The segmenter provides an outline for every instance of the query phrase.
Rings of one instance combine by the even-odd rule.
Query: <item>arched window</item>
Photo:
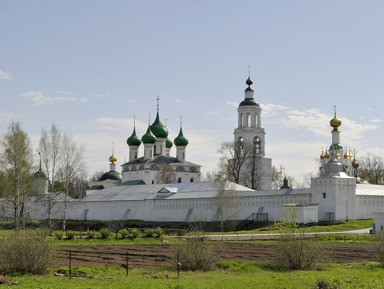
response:
[[[129,167],[128,166],[124,166],[123,171],[125,172],[129,171]]]
[[[197,173],[198,171],[196,167],[190,167],[189,171],[193,173]]]
[[[150,170],[155,170],[153,171],[159,170],[159,167],[155,164],[153,164],[150,166]]]
[[[261,143],[260,138],[256,136],[255,138],[254,136],[253,142],[255,154],[256,152],[257,154],[260,153],[260,149]]]
[[[176,169],[177,172],[185,172],[185,171],[184,167],[180,166],[179,165]]]
[[[144,165],[141,164],[139,167],[139,170],[144,170],[144,168],[145,170]]]
[[[131,171],[137,171],[137,168],[134,164],[131,169]]]
[[[246,127],[251,127],[251,115],[252,114],[248,113],[246,115]]]

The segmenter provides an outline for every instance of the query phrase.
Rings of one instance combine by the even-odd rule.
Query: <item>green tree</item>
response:
[[[8,128],[8,132],[3,137],[1,144],[3,150],[1,156],[3,187],[4,195],[13,206],[14,228],[20,228],[24,217],[25,209],[25,203],[27,198],[27,194],[31,191],[31,177],[33,165],[33,155],[29,137],[21,128],[19,122],[11,122]]]

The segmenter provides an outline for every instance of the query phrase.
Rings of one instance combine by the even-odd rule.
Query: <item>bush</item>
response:
[[[163,237],[164,233],[164,232],[160,227],[156,227],[158,228],[154,229],[153,236],[155,238],[159,238]]]
[[[111,233],[109,229],[105,227],[105,228],[100,229],[99,233],[100,233],[102,239],[106,239],[110,236],[110,232]]]
[[[63,238],[64,234],[64,232],[62,231],[56,231],[53,233],[54,237],[58,240],[61,240]]]
[[[376,257],[377,262],[379,262],[381,267],[384,267],[384,234],[379,234],[375,236],[374,251],[374,253]]]
[[[124,239],[128,237],[128,233],[127,229],[122,229],[117,232],[120,234],[120,235],[122,239]]]
[[[177,252],[179,256],[179,260],[182,269],[196,271],[194,270],[208,271],[212,269],[218,255],[212,244],[206,241],[202,238],[197,238],[190,241],[185,241],[184,243],[178,244],[177,248]]]
[[[76,234],[75,231],[68,230],[70,231],[66,231],[66,236],[68,240],[72,240],[74,239]]]
[[[47,237],[49,232],[45,231],[36,229],[38,230],[14,231],[5,235],[0,241],[0,263],[2,268],[12,272],[16,272],[24,274],[28,273],[33,274],[42,274],[53,263],[55,252],[54,244]]]
[[[144,230],[143,237],[146,238],[151,238],[153,237],[154,229],[148,228]]]
[[[286,211],[285,215],[278,225],[280,228],[280,236],[277,242],[275,258],[275,264],[291,270],[311,269],[321,260],[325,262],[327,256],[320,249],[318,245],[310,236],[306,236],[303,231],[298,232],[297,228],[295,211],[293,210]]]
[[[86,233],[87,238],[92,239],[96,236],[96,231],[90,230],[89,229]]]
[[[133,239],[141,237],[141,233],[139,229],[135,228],[134,228],[130,230],[128,237],[129,239]]]

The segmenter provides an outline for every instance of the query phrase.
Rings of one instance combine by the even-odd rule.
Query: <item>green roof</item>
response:
[[[161,122],[159,118],[159,113],[157,112],[156,118],[152,125],[150,126],[151,128],[152,133],[157,137],[160,138],[167,138],[168,134],[168,130],[167,129]]]
[[[140,140],[137,136],[136,134],[135,127],[134,130],[132,134],[127,140],[127,144],[130,146],[139,146],[141,145],[141,141]]]
[[[146,135],[145,133],[141,139],[143,143],[150,143],[154,144],[156,142],[156,138],[152,132],[151,133],[151,129],[149,125],[146,133]]]
[[[179,134],[174,140],[174,144],[177,146],[187,146],[189,142],[188,143],[188,139],[183,136],[182,128],[180,128],[180,130]]]
[[[339,144],[332,144],[329,149],[330,151],[335,150],[341,150],[344,148]]]
[[[172,141],[167,138],[166,141],[166,148],[172,148],[173,144]]]

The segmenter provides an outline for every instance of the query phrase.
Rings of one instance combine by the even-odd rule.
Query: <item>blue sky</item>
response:
[[[144,134],[150,112],[152,121],[156,112],[156,97],[160,96],[160,116],[164,123],[166,118],[172,140],[178,133],[180,116],[183,115],[183,132],[190,142],[187,152],[188,160],[204,165],[203,171],[215,169],[218,160],[217,149],[223,141],[232,140],[234,128],[237,124],[237,106],[244,96],[245,82],[250,64],[255,98],[263,107],[262,124],[266,131],[266,153],[276,166],[284,165],[287,174],[299,178],[317,169],[316,161],[322,148],[331,143],[329,121],[333,114],[333,106],[337,104],[339,117],[342,121],[341,132],[342,145],[354,148],[360,156],[368,152],[384,154],[383,114],[384,70],[384,1],[137,1],[0,1],[0,132],[5,132],[10,121],[17,120],[32,139],[35,152],[42,127],[47,128],[53,123],[63,132],[72,134],[77,141],[86,145],[86,158],[89,174],[101,170],[108,170],[108,159],[114,142],[119,166],[123,163],[129,152],[126,140],[132,132],[134,114],[136,119],[138,135]]]

